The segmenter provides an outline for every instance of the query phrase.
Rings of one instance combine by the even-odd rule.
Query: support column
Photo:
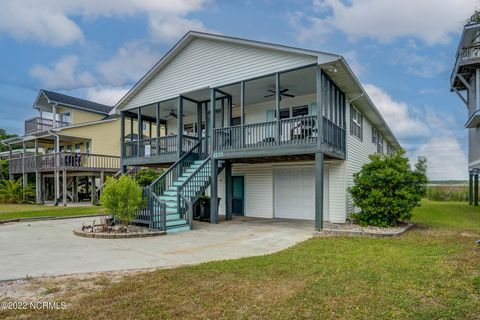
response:
[[[91,194],[91,200],[92,204],[96,204],[96,189],[95,180],[95,176],[92,176],[91,179],[91,184],[90,188]]]
[[[469,195],[468,197],[469,205],[472,205],[473,203],[473,175],[470,171],[469,176]]]
[[[35,162],[34,160],[35,166],[35,185],[36,199],[36,203],[38,204],[42,203],[42,201],[41,197],[43,191],[41,187],[41,175],[38,169],[37,163],[38,159],[38,150],[39,148],[38,143],[38,139],[35,139]]]
[[[105,175],[104,171],[101,171],[100,174],[100,182],[99,187],[102,187],[104,185],[105,181]],[[98,196],[100,196],[101,191],[102,192],[101,189]]]
[[[209,151],[209,136],[208,138],[209,129],[210,123],[209,125],[208,108],[208,102],[205,102],[204,106],[205,118],[205,143],[204,150],[206,155],[208,155]]]
[[[244,145],[245,135],[244,128],[245,122],[244,115],[244,111],[245,105],[244,107],[245,93],[245,82],[243,81],[241,81],[240,86],[240,107],[241,127],[241,146],[243,149]]]
[[[211,219],[210,223],[214,224],[218,224],[218,161],[213,156],[213,130],[215,127],[215,110],[216,104],[215,89],[210,89],[210,123],[208,131],[209,133],[208,135],[211,140],[210,147],[210,153],[212,154],[211,161],[211,184],[210,188],[211,194],[211,213],[210,215]]]
[[[9,160],[13,159],[12,158],[13,152],[12,153],[12,148],[11,144],[8,144],[9,152]],[[9,164],[9,180],[12,181],[14,180],[13,174],[12,174],[10,166],[10,162]]]
[[[183,97],[179,95],[177,103],[177,159],[178,159],[182,156],[183,146],[183,117]]]
[[[63,169],[62,172],[62,200],[63,206],[66,206],[67,204],[67,173],[65,169]]]
[[[223,128],[225,123],[224,119],[225,117],[225,101],[224,103],[225,98],[222,98],[221,103],[221,125],[220,123],[221,128]]]
[[[201,103],[197,103],[197,138],[200,143],[199,148],[199,154],[201,158],[203,158],[203,154],[202,152],[203,148],[202,137],[202,110]]]
[[[317,118],[317,129],[318,133],[317,144],[317,150],[315,154],[315,230],[320,232],[323,228],[324,206],[323,200],[324,192],[324,155],[322,151],[323,131],[323,124],[322,111],[323,107],[322,102],[322,69],[317,65],[316,84],[316,96]]]
[[[475,87],[475,92],[476,110],[480,110],[480,68],[476,68]]]
[[[54,136],[54,148],[55,152],[54,161],[55,162],[54,167],[55,165],[54,174],[54,203],[56,204],[60,197],[60,182],[59,171],[58,169],[60,165],[59,143],[59,138],[58,136]]]
[[[23,148],[22,153],[22,170],[23,184],[23,188],[26,188],[28,184],[28,176],[26,172],[26,165],[25,161],[26,153],[26,143],[25,140],[22,144]],[[24,199],[25,201],[25,196]]]
[[[121,114],[121,125],[120,123],[121,129],[121,157],[124,157],[125,155],[125,145],[124,147],[125,139],[125,112],[122,111]]]
[[[315,230],[320,232],[323,228],[323,218],[324,214],[323,199],[324,189],[323,191],[324,181],[324,154],[321,152],[316,152],[315,155]]]
[[[276,121],[275,125],[276,129],[275,132],[275,143],[278,145],[280,142],[280,91],[280,77],[279,73],[276,73],[275,76],[276,83],[275,96],[275,121]]]
[[[225,216],[226,220],[231,220],[232,218],[232,164],[230,160],[225,160]]]
[[[73,202],[77,202],[79,201],[78,196],[78,178],[79,177],[75,176],[71,179],[73,179],[72,184],[72,192]]]
[[[46,194],[47,194],[45,178],[42,174],[41,176],[41,182],[42,198],[42,202],[44,203],[46,199]]]
[[[52,105],[52,115],[53,113],[52,120],[52,127],[55,128],[57,127],[57,105],[58,104],[54,103]]]
[[[141,109],[139,106],[138,111],[137,118],[138,124],[137,143],[137,157],[140,157],[141,155],[141,141],[143,137],[143,126],[141,114]]]
[[[479,183],[478,177],[478,173],[475,173],[474,178],[474,206],[478,206],[478,181]]]
[[[227,115],[227,127],[231,127],[232,115],[232,98],[230,95],[228,98]]]
[[[158,155],[160,152],[160,111],[160,103],[159,101],[156,105],[156,110],[155,114],[156,120],[156,137],[155,141],[156,149],[156,154]]]

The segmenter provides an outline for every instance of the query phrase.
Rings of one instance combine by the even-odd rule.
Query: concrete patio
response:
[[[94,218],[90,218],[14,223],[0,226],[0,280],[16,279],[28,276],[44,276],[80,273],[177,266],[220,260],[268,254],[284,249],[311,237],[314,231],[313,222],[309,221],[271,219],[260,219],[237,217],[232,221],[222,222],[216,226],[205,223],[196,223],[193,231],[150,238],[126,239],[93,239],[74,236],[72,230],[78,228],[84,223],[91,223]]]

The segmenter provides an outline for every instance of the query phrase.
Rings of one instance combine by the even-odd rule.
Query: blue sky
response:
[[[0,126],[11,132],[21,134],[24,120],[35,115],[32,105],[40,87],[112,105],[188,30],[204,31],[331,52],[344,55],[410,156],[425,155],[429,162],[429,176],[433,179],[461,179],[467,176],[466,131],[463,126],[466,120],[466,109],[458,97],[449,91],[449,79],[462,26],[478,5],[478,0],[424,0],[420,1],[366,0],[337,1],[333,0],[275,1],[155,0],[105,0],[101,1],[85,0],[26,0],[22,1],[4,0],[0,14],[0,109],[1,113]]]

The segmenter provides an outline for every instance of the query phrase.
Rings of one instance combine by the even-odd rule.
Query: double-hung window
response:
[[[363,117],[362,115],[355,107],[351,106],[350,109],[350,134],[359,138],[362,142],[363,138]],[[372,137],[372,143],[373,141],[373,135]]]

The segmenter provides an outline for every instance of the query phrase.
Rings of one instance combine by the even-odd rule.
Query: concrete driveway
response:
[[[26,222],[0,225],[0,280],[23,278],[27,276],[61,275],[66,274],[146,268],[179,266],[217,260],[231,259],[272,253],[286,248],[311,237],[314,230],[313,222],[304,221],[243,218],[238,217],[232,221],[211,225],[207,223],[197,223],[194,230],[181,233],[149,238],[127,239],[100,239],[84,238],[73,235],[72,230],[80,227],[82,222],[91,223],[94,218]]]

